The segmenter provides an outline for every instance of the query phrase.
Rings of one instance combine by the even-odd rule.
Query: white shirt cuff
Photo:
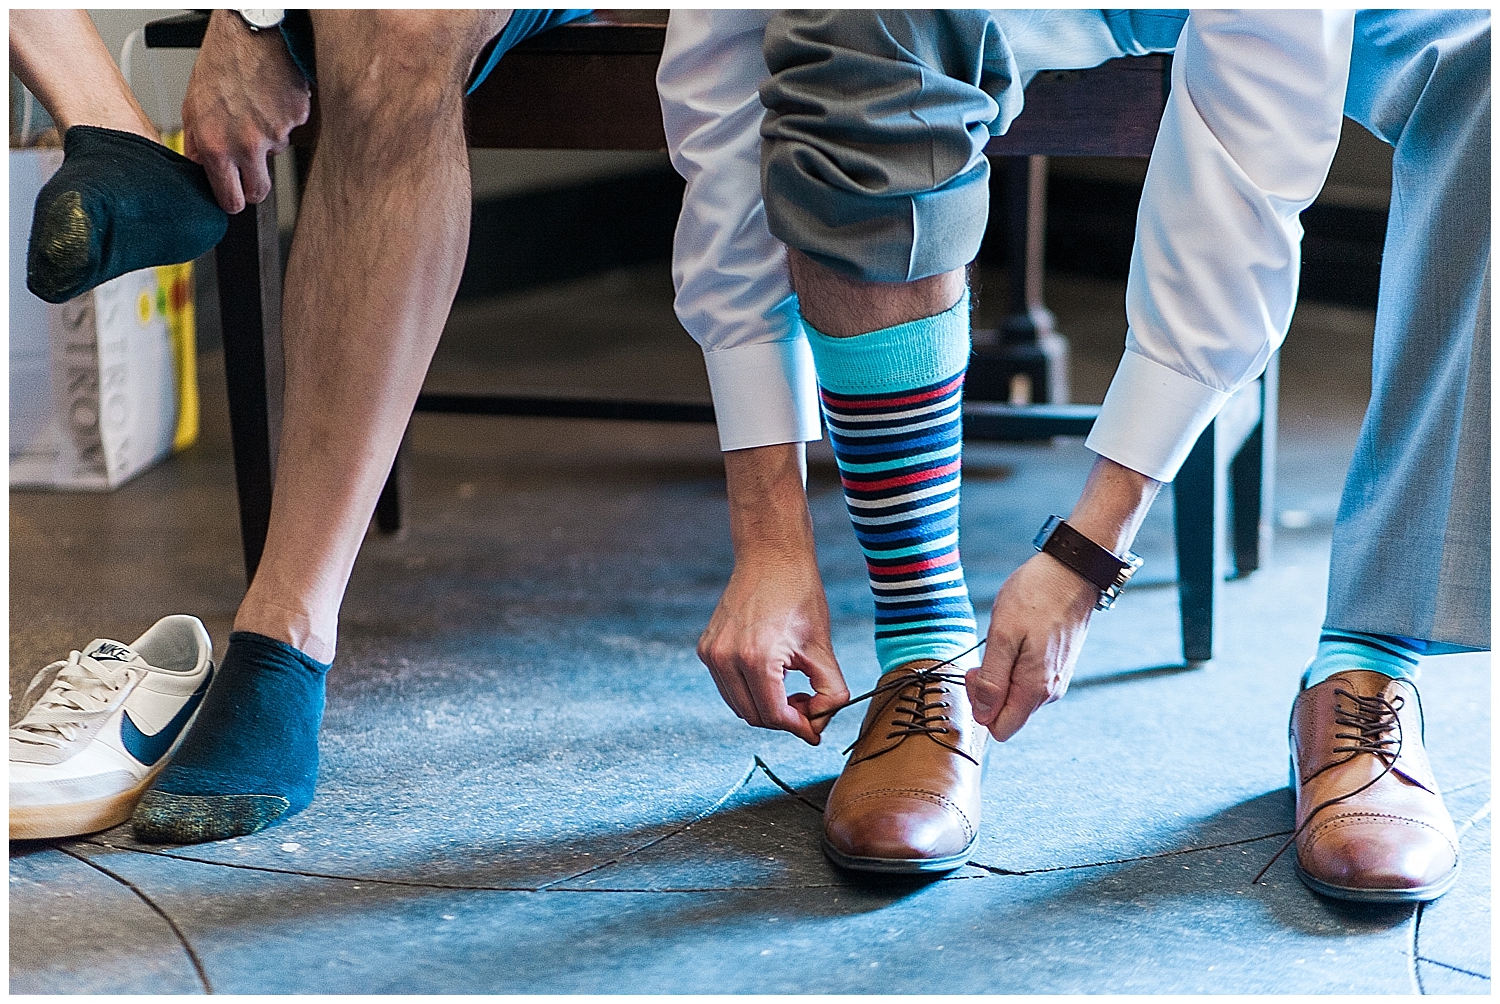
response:
[[[1128,349],[1123,356],[1086,444],[1092,451],[1158,481],[1171,482],[1203,431],[1232,396],[1202,383]]]
[[[806,337],[747,344],[705,352],[705,362],[715,409],[721,447],[724,452],[786,443],[815,441],[822,438],[816,378],[812,355]]]

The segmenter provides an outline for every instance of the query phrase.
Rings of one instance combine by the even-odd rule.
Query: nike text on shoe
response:
[[[201,621],[187,614],[162,618],[130,646],[102,638],[37,673],[22,700],[31,704],[10,732],[10,840],[56,838],[96,832],[124,823],[194,716],[212,676],[211,641]]]

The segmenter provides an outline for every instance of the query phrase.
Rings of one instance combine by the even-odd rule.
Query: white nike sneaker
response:
[[[101,831],[124,822],[191,722],[212,677],[211,642],[202,622],[189,614],[163,617],[130,646],[102,638],[37,673],[22,701],[36,697],[22,719],[10,730],[9,761],[10,840],[54,838]]]

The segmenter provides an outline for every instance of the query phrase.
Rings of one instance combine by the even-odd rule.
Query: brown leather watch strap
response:
[[[1054,515],[1049,518],[1033,542],[1037,550],[1050,555],[1067,566],[1097,588],[1101,594],[1099,609],[1108,609],[1121,589],[1142,562],[1136,555],[1128,553],[1123,559],[1075,529],[1062,518]]]

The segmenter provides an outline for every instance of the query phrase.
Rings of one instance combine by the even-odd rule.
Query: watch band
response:
[[[1127,551],[1122,558],[1078,531],[1059,516],[1051,515],[1032,542],[1037,551],[1051,555],[1100,590],[1100,598],[1096,604],[1096,609],[1109,609],[1127,582],[1143,562],[1136,554]]]

